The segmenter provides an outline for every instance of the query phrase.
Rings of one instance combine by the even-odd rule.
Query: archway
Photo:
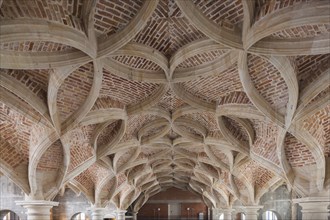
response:
[[[266,211],[262,214],[262,220],[279,220],[281,219],[278,213],[277,213],[273,211],[268,210]]]
[[[88,220],[88,218],[85,213],[80,212],[75,214],[71,217],[71,220]]]
[[[0,220],[20,220],[20,217],[14,212],[10,210],[1,210],[0,213]]]
[[[241,212],[240,212],[236,214],[235,219],[236,220],[245,220],[246,218],[246,217],[245,213]]]

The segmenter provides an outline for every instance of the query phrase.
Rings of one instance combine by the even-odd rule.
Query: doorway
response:
[[[169,219],[173,219],[172,220],[176,219],[180,219],[181,217],[181,204],[179,203],[169,203],[168,206],[168,213]]]

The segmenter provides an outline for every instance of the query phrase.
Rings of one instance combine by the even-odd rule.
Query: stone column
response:
[[[128,211],[124,210],[117,210],[116,212],[117,216],[116,220],[125,220],[125,213]]]
[[[137,216],[138,212],[132,212],[133,220],[137,220]]]
[[[329,210],[328,206],[330,205],[330,198],[328,197],[305,197],[307,198],[294,199],[293,202],[298,203],[302,208],[302,220],[308,220],[313,219],[326,220],[330,218]]]
[[[258,218],[258,211],[262,208],[264,207],[262,206],[246,206],[244,207],[246,216],[246,220],[257,220]]]
[[[220,211],[220,209],[214,208],[212,208],[212,215],[211,219],[214,220],[218,220],[221,214]]]
[[[92,208],[91,211],[91,220],[103,220],[104,215],[105,213],[105,209],[103,208]]]
[[[224,216],[224,220],[232,220],[232,212],[235,210],[231,209],[224,209],[223,212]]]
[[[58,202],[47,201],[43,200],[28,200],[26,201],[16,201],[16,204],[22,206],[27,210],[26,215],[27,213],[27,220],[45,220],[49,219],[50,220],[51,216],[50,210],[53,206],[57,206],[58,204]]]

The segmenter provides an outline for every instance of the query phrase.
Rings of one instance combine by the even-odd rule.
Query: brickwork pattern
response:
[[[252,148],[253,152],[262,157],[272,162],[278,166],[280,162],[276,152],[276,139],[278,131],[277,127],[272,124],[257,120],[252,120],[252,124],[254,128],[255,132],[255,140],[252,146]]]
[[[243,143],[245,147],[248,147],[249,138],[247,133],[243,126],[234,120],[228,117],[224,117],[225,125],[227,128],[237,140],[239,140]]]
[[[83,30],[83,26],[81,21],[83,0],[72,0],[50,1],[36,0],[22,1],[14,0],[12,1],[5,1],[1,7],[0,12],[0,17],[3,19],[28,18],[32,18],[45,19],[53,22],[57,22],[74,28],[79,30]]]
[[[0,44],[0,49],[3,50],[11,51],[28,52],[53,52],[74,50],[75,49],[71,47],[63,44],[46,41],[21,41],[23,42],[18,42],[6,43]]]
[[[330,106],[328,103],[327,107],[317,112],[310,117],[305,120],[304,123],[304,128],[309,131],[309,133],[313,135],[313,137],[317,139],[320,144],[324,147],[324,151],[325,157],[329,157],[330,155],[330,121],[329,117],[330,113]]]
[[[91,139],[96,125],[87,125],[89,126],[85,126],[77,128],[70,132],[70,137],[69,141],[70,147],[70,164],[68,170],[68,172],[70,172],[79,165],[81,164],[93,156],[93,147],[90,142]]]
[[[330,67],[330,56],[329,54],[325,54],[323,55],[319,55],[299,56],[295,57],[295,62],[297,66],[297,77],[299,81],[299,86],[300,90],[304,89],[304,88],[315,80],[324,71],[328,68]]]
[[[106,71],[104,72],[102,87],[100,91],[100,97],[108,97],[125,105],[134,104],[140,102],[150,95],[158,88],[158,84],[138,82],[125,79],[117,76]]]
[[[115,121],[117,122],[112,123],[102,130],[102,131],[99,135],[98,139],[97,140],[97,144],[98,146],[102,146],[110,142],[117,133],[116,131],[118,130],[120,125],[119,121]]]
[[[288,101],[288,89],[286,84],[284,80],[281,76],[277,69],[271,64],[265,60],[261,58],[254,55],[249,55],[248,67],[251,78],[255,86],[259,92],[267,101],[271,106],[279,112],[284,115],[286,110],[286,106]]]
[[[177,68],[179,69],[184,68],[189,68],[197,66],[202,64],[211,62],[220,57],[228,52],[228,50],[212,50],[212,51],[201,53],[198,54],[194,56],[188,58],[179,64]]]
[[[66,78],[64,82],[59,89],[57,99],[57,108],[59,109],[60,117],[61,121],[63,122],[83,104],[87,97],[91,88],[93,80],[93,64],[89,63],[85,65],[78,68],[77,70],[70,74],[70,76]]]
[[[270,171],[264,168],[259,166],[256,170],[253,171],[253,178],[255,181],[255,185],[259,187],[257,188],[261,188],[265,186],[274,176],[274,174]]]
[[[27,159],[23,157],[23,156],[16,148],[12,146],[6,141],[1,138],[0,145],[0,157],[2,161],[6,162],[10,167],[14,169],[18,166],[22,164],[27,164]]]
[[[316,163],[315,159],[312,155],[310,151],[304,144],[299,142],[296,138],[289,134],[288,133],[285,139],[285,153],[288,160],[292,167],[300,167],[308,165],[311,165]]]
[[[169,89],[162,98],[157,105],[163,108],[172,113],[173,112],[181,106],[185,104],[184,103],[182,99],[181,99],[176,95],[174,93],[171,89]]]
[[[161,52],[168,57],[170,57],[181,47],[195,40],[203,38],[204,36],[201,32],[188,22],[186,18],[182,16],[182,13],[173,0],[161,0],[156,9],[152,17],[148,22],[145,28],[134,38],[133,42],[141,43],[152,47]]]
[[[49,70],[8,70],[0,69],[0,74],[6,74],[12,77],[13,77],[13,79],[17,80],[17,83],[21,83],[20,86],[24,86],[30,90],[35,94],[41,99],[44,101],[48,100],[47,99],[47,92],[48,80]]]
[[[59,169],[62,165],[63,159],[63,147],[60,141],[61,140],[58,140],[50,146],[42,156],[38,164],[37,169],[41,171],[51,171]]]
[[[29,156],[29,152],[30,134],[33,123],[22,115],[18,113],[12,109],[8,108],[4,103],[1,103],[0,110],[1,117],[0,130],[1,130],[0,135],[1,139],[6,141],[10,146],[18,151],[24,159],[24,161],[28,161]],[[10,161],[15,159],[15,155],[8,155],[6,161]],[[4,147],[7,145],[1,145]]]
[[[124,109],[124,105],[118,101],[111,99],[111,97],[101,97],[103,98],[98,98],[95,102],[91,110],[91,111],[104,109],[115,108]]]
[[[198,113],[188,114],[183,116],[183,118],[185,118],[189,120],[195,121],[204,126],[209,131],[214,131],[219,130],[216,119],[216,117],[214,113],[206,112],[200,112]]]
[[[245,92],[239,91],[233,91],[235,92],[231,92],[227,95],[219,97],[218,103],[219,105],[232,104],[252,104]]]
[[[320,35],[328,34],[330,31],[330,26],[327,24],[320,24],[318,25],[309,25],[297,27],[280,31],[273,34],[272,35],[273,38],[276,39],[285,39],[304,38],[309,38],[316,37]]]
[[[223,1],[211,0],[207,1],[201,0],[194,0],[195,5],[202,11],[205,16],[215,23],[219,25],[228,29],[234,29],[235,25],[241,23],[243,20],[243,8],[242,1],[240,0],[233,0],[235,1],[227,0]]]
[[[150,70],[159,71],[161,70],[161,67],[149,60],[142,58],[134,56],[120,55],[122,56],[115,56],[111,58],[121,63],[136,69]]]
[[[238,92],[243,90],[242,85],[240,81],[236,63],[233,67],[221,73],[219,73],[215,76],[201,77],[195,80],[182,83],[186,91],[188,91],[198,97],[199,97],[208,102],[215,102],[219,101],[220,97],[225,96],[232,92]]]
[[[255,20],[257,21],[261,19],[265,16],[269,14],[273,13],[281,9],[283,9],[291,6],[296,5],[303,3],[307,3],[312,0],[309,0],[266,0],[257,0],[256,3],[256,13],[255,11],[256,16]]]
[[[95,29],[98,35],[104,35],[109,36],[121,30],[135,17],[137,13],[140,9],[144,1],[142,0],[117,0],[113,1],[101,0],[97,0],[94,18],[95,24]]]

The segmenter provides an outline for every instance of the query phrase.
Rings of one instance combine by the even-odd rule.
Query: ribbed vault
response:
[[[32,0],[27,4],[19,4],[15,1],[0,1],[0,68],[0,102],[0,148],[1,172],[16,182],[31,198],[48,200],[54,198],[63,187],[70,187],[85,194],[94,205],[101,207],[112,203],[122,210],[131,206],[137,212],[152,195],[171,187],[186,189],[199,194],[209,207],[229,207],[237,200],[246,205],[257,204],[262,195],[273,186],[284,183],[302,197],[330,189],[330,180],[326,169],[330,154],[329,118],[330,6],[329,1],[288,1],[287,5],[278,0],[270,1],[248,0],[198,1],[179,0],[127,1],[82,0],[44,1]],[[50,6],[58,13],[49,13]]]

